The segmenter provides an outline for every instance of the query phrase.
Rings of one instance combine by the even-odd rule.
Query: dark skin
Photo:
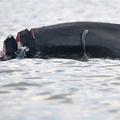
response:
[[[1,51],[0,52],[0,57],[1,59],[5,57],[6,53],[6,49],[4,41],[3,43],[3,47]],[[18,45],[18,49],[20,49],[20,42],[17,42]]]

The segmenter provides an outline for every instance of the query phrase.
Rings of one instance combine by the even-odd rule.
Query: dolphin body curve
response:
[[[32,57],[38,52],[40,53],[40,57],[43,58],[49,57],[64,58],[70,58],[75,59],[75,56],[81,57],[84,53],[89,55],[92,58],[108,58],[106,57],[115,58],[120,58],[120,25],[118,24],[107,23],[91,22],[73,22],[69,23],[65,23],[47,26],[45,26],[37,28],[32,28],[29,33],[27,29],[20,31],[18,34],[19,38],[18,42],[19,40],[23,46],[26,46],[31,50],[27,52],[26,57]],[[83,35],[84,36],[85,41],[84,39],[83,41]],[[87,31],[86,33],[84,32]]]
[[[87,53],[92,57],[97,57],[97,58],[101,57],[105,57],[120,58],[120,25],[118,24],[103,23],[91,22],[75,22],[71,23],[67,23],[55,25],[44,27],[34,28],[32,29],[34,38],[35,38],[38,48],[39,51],[41,51],[41,54],[45,55],[44,54],[48,55],[52,54],[58,57],[63,54],[64,55],[70,55],[75,54],[82,55],[83,52],[82,35],[85,30],[87,30],[89,31],[87,35],[86,36],[85,43],[86,41],[86,53]]]

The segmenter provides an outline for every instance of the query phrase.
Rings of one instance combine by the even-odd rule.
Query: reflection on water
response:
[[[89,59],[89,61],[85,62],[75,60],[63,59],[53,59],[49,60],[39,59],[23,59],[21,60],[15,60],[5,61],[0,63],[0,120],[119,120],[120,118],[120,60],[100,59]],[[0,48],[2,47],[2,43],[9,33],[13,34],[15,36],[17,32],[23,29],[27,28],[36,27],[64,22],[77,21],[99,21],[112,22],[119,23],[120,19],[119,9],[119,5],[117,0],[110,1],[106,0],[102,1],[98,0],[48,0],[41,1],[37,0],[29,0],[29,2],[26,0],[0,0]]]
[[[0,69],[0,77],[1,81],[0,88],[0,104],[1,118],[4,119],[40,119],[71,119],[96,120],[103,119],[101,120],[119,119],[120,109],[120,93],[119,95],[120,85],[119,79],[120,67],[119,60],[101,59],[91,59],[87,62],[83,62],[74,60],[62,59],[53,59],[49,60],[37,59],[25,59],[21,60],[14,60],[2,62]]]

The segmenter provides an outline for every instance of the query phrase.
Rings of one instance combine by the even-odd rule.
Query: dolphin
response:
[[[26,51],[25,57],[35,57],[35,55],[39,53],[39,57],[42,58],[49,58],[53,57],[60,58],[70,58],[75,59],[83,56],[88,55],[92,58],[120,58],[120,25],[118,24],[109,23],[97,22],[72,22],[68,23],[64,23],[46,26],[36,28],[32,28],[29,32],[28,28],[17,33],[17,44],[19,41],[21,45],[26,47],[29,48],[29,51]]]

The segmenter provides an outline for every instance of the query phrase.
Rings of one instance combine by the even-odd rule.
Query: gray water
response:
[[[120,118],[120,60],[100,59],[91,59],[87,62],[85,62],[67,59],[51,59],[47,60],[41,59],[24,59],[20,60],[13,60],[2,62],[0,64],[0,120],[119,120]],[[105,22],[120,23],[120,2],[117,0],[51,0],[0,0],[0,48],[2,48],[2,43],[9,33],[16,36],[17,32],[26,28],[36,27],[60,23],[66,22],[79,21],[98,21]]]

